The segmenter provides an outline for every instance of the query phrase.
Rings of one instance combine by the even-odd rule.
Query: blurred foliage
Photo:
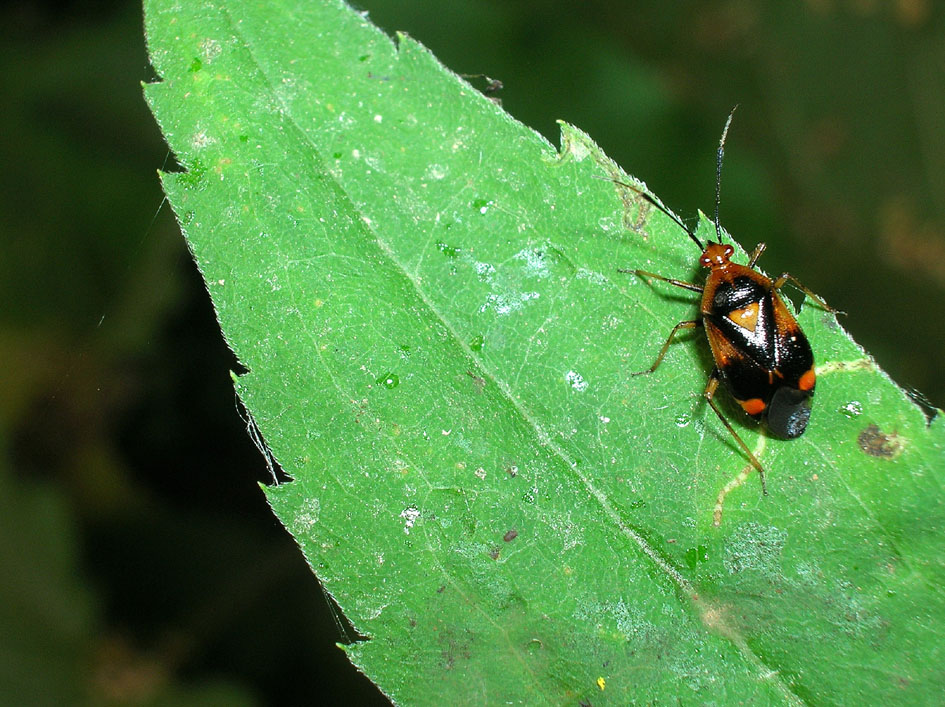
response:
[[[221,341],[207,297],[162,198],[154,170],[172,161],[141,97],[139,81],[153,79],[144,51],[139,7],[133,2],[48,4],[23,2],[0,9],[0,84],[3,94],[0,188],[0,371],[0,486],[5,497],[0,540],[6,558],[25,551],[30,560],[6,561],[0,641],[0,702],[20,704],[79,701],[123,703],[297,703],[318,694],[328,701],[380,698],[332,644],[345,638],[295,549],[272,516],[254,482],[268,479],[266,466],[246,436],[227,371],[237,365]],[[505,83],[498,96],[515,117],[557,141],[557,117],[578,125],[683,216],[712,208],[715,146],[727,111],[740,104],[726,153],[721,220],[747,249],[760,239],[770,243],[762,264],[770,272],[790,271],[848,314],[844,324],[894,378],[945,404],[945,385],[936,362],[945,338],[945,154],[945,8],[928,0],[866,0],[629,2],[364,0],[357,4],[387,31],[406,30],[457,72],[489,74]]]

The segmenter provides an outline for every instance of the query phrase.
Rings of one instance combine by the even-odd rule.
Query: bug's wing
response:
[[[705,318],[704,323],[705,329],[720,377],[733,396],[749,415],[757,417],[764,412],[774,393],[771,372],[764,361],[759,362],[758,357],[750,355],[754,347],[745,345],[744,337],[740,338],[731,336],[729,329],[724,323],[720,326],[715,319]]]
[[[770,337],[774,345],[775,360],[773,368],[784,385],[812,394],[815,382],[813,354],[809,342],[780,296],[775,292],[771,292],[772,331]]]

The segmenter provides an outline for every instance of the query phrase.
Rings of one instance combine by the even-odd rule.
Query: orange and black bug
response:
[[[787,272],[772,280],[753,269],[766,246],[758,243],[746,266],[730,262],[735,248],[723,243],[719,219],[721,172],[725,141],[734,110],[724,126],[717,154],[715,225],[718,241],[704,244],[681,220],[648,195],[627,184],[621,184],[633,189],[681,226],[702,252],[699,262],[710,271],[703,286],[641,270],[620,270],[647,278],[653,278],[702,294],[699,319],[678,322],[671,331],[652,366],[633,375],[653,373],[662,361],[676,333],[681,329],[705,328],[715,365],[704,391],[704,397],[759,473],[763,490],[767,494],[763,467],[720,410],[713,399],[719,383],[723,382],[746,413],[765,422],[769,431],[776,437],[792,439],[801,435],[807,427],[815,385],[814,358],[809,342],[777,291],[789,280],[826,311],[837,312]]]

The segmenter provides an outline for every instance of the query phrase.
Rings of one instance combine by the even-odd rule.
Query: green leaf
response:
[[[185,173],[163,175],[165,188],[208,286],[226,339],[250,372],[236,379],[237,390],[291,482],[269,487],[266,495],[320,579],[365,639],[344,650],[397,703],[549,703],[706,702],[935,702],[945,694],[945,567],[939,550],[945,525],[943,418],[928,424],[924,416],[822,309],[805,306],[799,317],[819,360],[814,420],[802,439],[771,440],[727,402],[735,427],[769,470],[766,498],[734,442],[699,396],[712,363],[702,335],[681,336],[654,376],[629,377],[649,365],[672,324],[697,312],[689,294],[617,272],[617,267],[638,267],[685,279],[698,278],[695,247],[669,219],[608,178],[626,178],[585,134],[564,124],[560,152],[440,65],[424,48],[403,35],[393,41],[338,1],[187,4],[155,0],[145,3],[151,60],[163,81],[146,87],[147,98]]]

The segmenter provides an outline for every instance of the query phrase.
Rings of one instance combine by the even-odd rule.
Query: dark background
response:
[[[298,704],[383,701],[333,644],[349,640],[293,543],[269,511],[256,483],[269,479],[264,462],[247,437],[229,375],[239,365],[223,345],[205,292],[158,186],[156,169],[175,165],[141,97],[140,81],[155,79],[146,59],[138,4],[115,2],[6,3],[0,6],[0,454],[0,704]],[[557,0],[365,0],[359,4],[386,31],[405,30],[431,48],[453,70],[500,78],[505,109],[557,143],[557,117],[576,124],[684,217],[713,207],[715,145],[728,110],[740,104],[727,144],[721,221],[749,249],[760,239],[770,244],[762,263],[770,273],[788,270],[848,314],[843,323],[897,381],[945,404],[940,362],[945,346],[945,29],[943,6],[930,0],[869,0],[620,2]]]

